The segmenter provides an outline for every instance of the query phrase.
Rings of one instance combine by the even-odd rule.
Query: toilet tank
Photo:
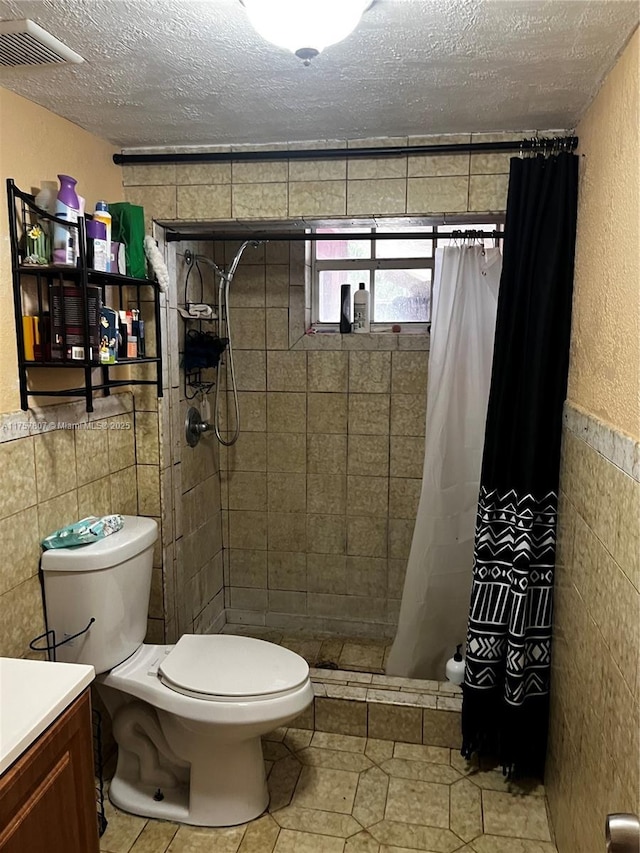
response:
[[[121,530],[90,545],[44,551],[41,559],[47,628],[54,631],[56,643],[84,630],[91,619],[95,620],[87,632],[56,649],[56,661],[92,664],[97,674],[111,669],[134,653],[142,643],[146,634],[153,561],[153,549],[159,532],[154,519],[124,515],[124,524]]]

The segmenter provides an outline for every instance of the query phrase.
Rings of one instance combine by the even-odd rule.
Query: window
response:
[[[312,321],[314,325],[336,326],[339,322],[340,310],[340,288],[342,284],[351,284],[352,296],[361,281],[370,293],[371,324],[380,331],[392,324],[428,324],[431,319],[431,296],[436,247],[451,245],[451,232],[463,230],[489,231],[501,227],[494,219],[490,223],[462,222],[458,224],[361,228],[343,227],[339,221],[335,226],[314,228],[312,233],[325,234],[361,234],[372,235],[373,239],[347,239],[311,241],[312,273]],[[412,238],[394,238],[375,239],[378,234],[400,234],[404,233],[432,235],[428,239]]]

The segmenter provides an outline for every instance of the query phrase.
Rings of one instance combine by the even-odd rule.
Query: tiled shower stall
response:
[[[166,397],[156,403],[145,391],[135,396],[145,435],[160,435],[155,456],[149,456],[162,505],[164,624],[152,624],[169,642],[186,631],[220,631],[225,624],[338,637],[389,640],[395,631],[422,476],[429,334],[308,335],[310,269],[303,241],[275,241],[244,252],[231,291],[232,321],[242,429],[236,446],[220,448],[209,433],[194,450],[185,445],[183,424],[188,405],[180,363],[186,325],[175,309],[185,298],[185,251],[207,255],[221,265],[230,262],[237,244],[201,241],[164,243],[172,284],[165,301]],[[412,216],[455,221],[457,216],[485,222],[505,211],[509,155],[463,154],[439,157],[421,155],[382,159],[145,166],[124,167],[127,198],[143,205],[148,218],[178,229],[233,231],[286,226],[298,231],[336,216],[374,223],[376,217]],[[211,270],[202,264],[205,301],[214,301],[216,285]],[[522,137],[517,134],[474,134],[474,142]],[[228,387],[223,384],[221,404],[227,424],[231,411]],[[192,269],[188,297],[199,300],[199,278]],[[443,141],[439,138],[415,137],[408,144]],[[324,142],[319,147],[346,147],[346,143]],[[466,135],[446,138],[450,142],[470,141]],[[156,235],[162,243],[164,230],[156,226]],[[381,140],[362,140],[359,144],[375,145]]]

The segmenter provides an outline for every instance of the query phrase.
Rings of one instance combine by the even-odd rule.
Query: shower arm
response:
[[[214,270],[221,278],[226,279],[227,275],[213,260],[203,255],[195,254],[188,249],[184,253],[184,258],[187,265],[192,266],[195,262],[200,262],[204,263]]]

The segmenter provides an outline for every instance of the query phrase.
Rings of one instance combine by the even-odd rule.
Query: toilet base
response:
[[[133,814],[197,826],[231,826],[245,823],[259,816],[267,807],[269,800],[261,739],[256,737],[229,745],[218,743],[212,748],[204,749],[191,764],[189,784],[161,790],[162,799],[155,799],[158,789],[154,786],[142,784],[139,780],[128,779],[116,773],[109,787],[109,798],[116,807]]]
[[[97,687],[111,718],[114,737],[118,745],[117,769],[111,786],[110,799],[119,808],[138,815],[199,826],[219,827],[238,825],[254,819],[263,813],[269,802],[261,737],[278,727],[289,725],[313,700],[313,690],[309,677],[293,691],[242,701],[192,697],[170,689],[158,679],[155,666],[171,651],[171,646],[141,646],[137,652],[113,670],[98,676]]]
[[[114,806],[123,811],[140,816],[183,823],[189,823],[188,818],[189,813],[188,804],[188,786],[163,790],[164,798],[161,802],[154,799],[157,790],[154,786],[144,785],[142,783],[120,778],[116,774],[110,783],[108,795],[110,800]]]
[[[189,817],[187,822],[197,825],[220,826],[230,826],[244,823],[255,818],[265,810],[269,801],[261,739],[260,736],[229,744],[218,741],[208,749],[204,749],[191,764],[189,807]]]

